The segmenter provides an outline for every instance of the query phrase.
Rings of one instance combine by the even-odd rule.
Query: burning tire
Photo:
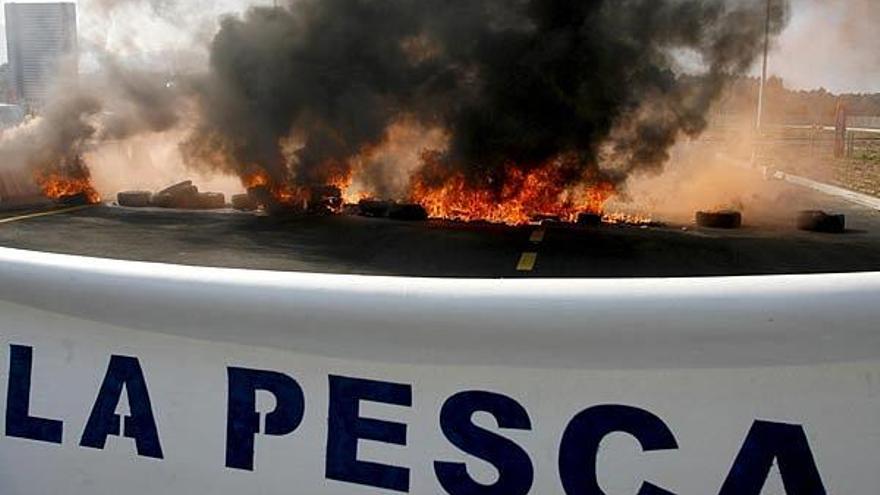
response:
[[[248,188],[247,193],[258,209],[261,208],[268,214],[273,215],[280,215],[301,214],[305,212],[307,205],[298,201],[280,201],[268,186],[261,185]]]
[[[361,200],[358,205],[358,211],[360,215],[365,217],[382,218],[388,217],[389,214],[394,204],[388,201],[368,200]]]
[[[799,230],[823,233],[840,234],[846,232],[846,219],[845,215],[831,215],[821,211],[816,211],[811,210],[799,212],[797,219],[797,227]]]
[[[553,225],[562,223],[562,219],[559,215],[545,214],[540,214],[532,217],[530,222],[540,225]]]
[[[577,221],[577,225],[585,227],[599,227],[602,223],[602,215],[594,213],[582,213],[578,215]]]
[[[426,221],[429,217],[425,208],[417,204],[402,204],[398,205],[395,205],[389,210],[388,217],[393,220],[410,221]]]
[[[117,198],[117,202],[120,206],[136,208],[141,208],[150,206],[152,202],[153,196],[151,192],[147,191],[127,191],[118,193]]]
[[[257,208],[263,208],[267,213],[274,214],[283,213],[284,209],[282,206],[272,193],[268,186],[261,185],[248,188],[247,193]]]
[[[331,214],[335,212],[339,212],[343,206],[342,190],[336,186],[321,186],[312,188],[311,195],[311,200],[309,206],[310,213],[315,214]]]
[[[78,192],[80,193],[71,194],[62,196],[56,199],[56,203],[62,206],[68,207],[85,206],[90,205],[96,202],[91,198],[87,192]]]
[[[698,212],[696,216],[696,222],[698,226],[707,228],[722,229],[739,229],[742,225],[742,216],[740,212],[730,211],[723,211],[719,212]]]

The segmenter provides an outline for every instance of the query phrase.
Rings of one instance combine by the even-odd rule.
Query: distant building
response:
[[[13,101],[31,110],[37,110],[45,103],[51,85],[58,76],[64,72],[76,74],[77,38],[76,7],[74,3],[7,3],[5,7],[6,21],[7,49],[10,68],[10,79]]]
[[[25,113],[23,108],[17,105],[0,103],[0,132],[7,129],[17,126],[25,120]]]

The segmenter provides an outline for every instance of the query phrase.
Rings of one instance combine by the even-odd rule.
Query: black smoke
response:
[[[439,164],[423,171],[425,181],[442,181],[452,174],[462,174],[476,187],[499,188],[510,165],[530,169],[564,156],[565,181],[573,184],[600,173],[618,182],[635,169],[656,168],[668,159],[667,151],[681,134],[696,135],[706,127],[706,115],[729,79],[749,69],[763,48],[765,0],[300,0],[282,8],[254,8],[241,17],[225,18],[211,48],[211,74],[199,83],[200,123],[182,149],[190,164],[217,167],[242,174],[258,167],[278,181],[310,184],[326,182],[329,169],[343,167],[353,157],[382,142],[389,126],[405,118],[449,133],[449,147],[440,152]],[[771,35],[779,34],[788,20],[788,3],[775,0],[770,19]],[[701,69],[687,75],[678,67],[685,58]]]

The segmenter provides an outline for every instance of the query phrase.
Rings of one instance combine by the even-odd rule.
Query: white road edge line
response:
[[[790,174],[780,171],[770,169],[754,168],[746,162],[729,157],[722,153],[716,153],[717,157],[743,168],[753,169],[757,171],[764,171],[765,178],[785,181],[798,186],[804,187],[848,201],[855,204],[880,211],[880,198],[833,185],[817,181],[796,175]]]
[[[796,175],[787,174],[780,172],[783,176],[783,180],[790,183],[811,189],[843,199],[853,203],[880,211],[880,198],[875,197],[840,187],[820,182]]]
[[[85,205],[83,206],[79,206],[41,212],[33,213],[11,217],[5,218],[0,218],[0,224],[5,224],[27,220],[36,218],[45,217],[78,211],[94,207],[95,205]]]

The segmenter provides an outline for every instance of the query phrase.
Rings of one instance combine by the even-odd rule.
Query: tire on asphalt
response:
[[[696,215],[696,222],[698,226],[707,228],[720,229],[739,229],[742,225],[742,213],[734,211],[721,211],[719,212],[698,212]]]
[[[799,230],[823,233],[840,234],[846,232],[846,219],[845,215],[826,214],[826,212],[813,210],[799,212],[797,219],[797,227]]]
[[[151,202],[151,206],[162,208],[171,208],[172,200],[172,195],[159,193],[159,194],[154,195]]]
[[[149,191],[126,191],[118,193],[117,198],[117,202],[120,206],[136,208],[141,208],[150,206],[154,195]]]
[[[391,201],[369,200],[361,200],[358,204],[358,212],[360,216],[378,218],[384,218],[388,216],[394,205]]]
[[[231,202],[232,206],[235,210],[244,211],[252,211],[257,210],[258,206],[256,202],[249,194],[236,194],[231,197]]]
[[[198,197],[199,199],[199,207],[203,209],[222,209],[226,207],[225,195],[221,193],[206,192],[208,193],[200,193]]]
[[[160,192],[153,197],[152,205],[156,207],[178,209],[198,209],[200,206],[200,195],[196,186],[191,185],[182,188],[176,189],[174,193]]]
[[[425,208],[417,204],[397,204],[392,207],[388,213],[388,217],[393,220],[410,221],[424,221],[428,220],[429,216]]]
[[[601,214],[591,213],[582,213],[578,215],[577,221],[577,225],[585,227],[596,227],[601,225],[603,219]]]
[[[62,196],[55,200],[57,204],[68,207],[84,206],[92,204],[92,200],[87,193],[83,192],[76,193]]]
[[[188,181],[183,181],[168,187],[158,192],[157,195],[165,195],[176,196],[176,195],[188,192],[193,186],[193,182],[190,180],[186,180]]]

